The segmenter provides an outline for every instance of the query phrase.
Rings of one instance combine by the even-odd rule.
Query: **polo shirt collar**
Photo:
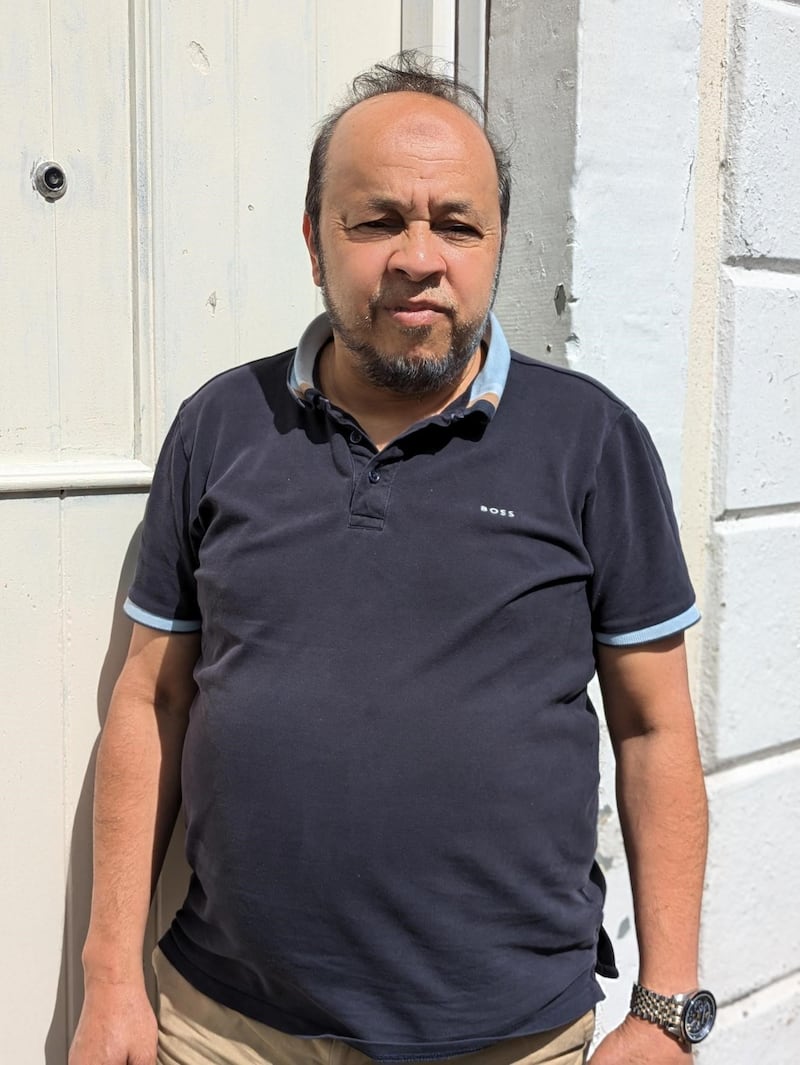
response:
[[[466,410],[482,410],[490,419],[498,406],[503,393],[510,365],[510,349],[499,323],[494,313],[490,313],[483,339],[487,349],[487,355],[480,371],[473,381],[464,405]],[[332,336],[332,330],[327,314],[323,313],[314,319],[302,334],[288,373],[288,387],[295,397],[301,401],[319,392],[314,383],[314,368],[319,352]]]

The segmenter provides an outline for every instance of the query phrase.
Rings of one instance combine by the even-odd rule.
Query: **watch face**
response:
[[[713,1026],[716,1015],[716,1003],[714,997],[710,992],[703,990],[692,995],[685,1004],[681,1020],[681,1028],[686,1041],[693,1044],[698,1043],[707,1037]]]

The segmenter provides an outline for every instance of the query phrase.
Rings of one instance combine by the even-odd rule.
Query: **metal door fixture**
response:
[[[54,161],[45,161],[38,164],[33,171],[33,185],[37,192],[46,200],[51,202],[62,198],[67,190],[67,180],[66,175],[62,167]]]

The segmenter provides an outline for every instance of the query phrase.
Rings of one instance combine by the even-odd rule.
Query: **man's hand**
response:
[[[691,1060],[691,1049],[682,1045],[654,1024],[629,1015],[620,1026],[612,1031],[604,1038],[590,1058],[588,1065],[687,1065]]]
[[[156,1065],[157,1039],[157,1022],[144,988],[144,983],[114,983],[97,981],[88,984],[82,1012],[68,1058],[68,1065]]]

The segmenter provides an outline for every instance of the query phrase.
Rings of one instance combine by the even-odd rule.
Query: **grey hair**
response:
[[[447,65],[415,50],[405,50],[383,63],[378,63],[355,77],[343,103],[323,118],[319,124],[311,152],[305,204],[315,242],[319,245],[319,228],[324,174],[331,138],[341,117],[357,104],[376,96],[398,92],[416,92],[448,101],[461,109],[483,128],[493,155],[498,175],[498,193],[502,228],[506,227],[510,205],[511,184],[510,161],[507,152],[486,127],[487,118],[485,106],[479,95],[470,87],[459,83]]]

